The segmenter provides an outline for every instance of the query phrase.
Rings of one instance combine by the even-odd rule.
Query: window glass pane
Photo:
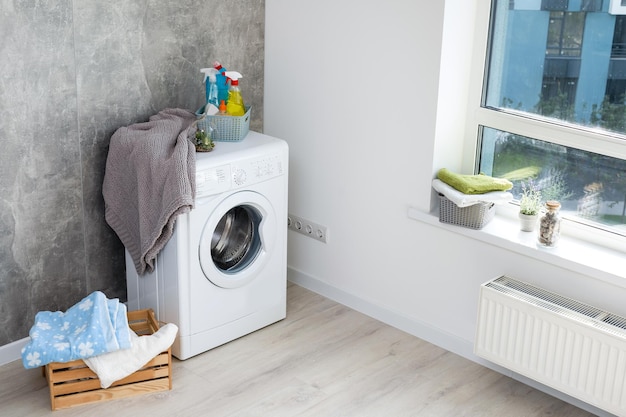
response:
[[[555,56],[575,56],[579,57],[581,54],[582,41],[585,19],[585,13],[559,12],[551,12],[548,27],[548,32],[546,46],[546,55]]]
[[[626,234],[626,161],[581,150],[538,140],[483,126],[479,170],[488,175],[508,178],[514,185],[512,191],[516,200],[520,197],[522,185],[531,181],[542,193],[543,201],[554,199],[562,203],[562,215],[622,234]]]
[[[564,21],[562,27],[563,32],[561,36],[563,55],[576,56],[580,56],[581,54],[582,42],[586,17],[586,13],[580,12],[572,13],[574,12],[563,13]]]
[[[560,55],[560,51],[562,42],[563,24],[563,17],[564,13],[560,12],[553,12],[550,16],[550,20],[548,28],[547,44],[546,49],[546,55]]]
[[[517,0],[494,0],[485,95],[483,105],[488,108],[509,109],[588,127],[599,128],[620,133],[626,133],[626,16],[608,14],[608,2],[588,4],[584,2],[545,2],[540,6],[532,7],[532,2]]]
[[[611,58],[626,58],[626,16],[616,16],[616,21],[611,53]]]

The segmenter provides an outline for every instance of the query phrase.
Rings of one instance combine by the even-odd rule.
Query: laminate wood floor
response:
[[[591,414],[357,312],[296,285],[289,283],[287,319],[185,361],[173,360],[173,390],[50,412],[49,392],[40,370],[25,370],[19,361],[0,367],[0,416],[108,416],[123,417],[127,416],[292,417],[405,417],[422,416],[433,417],[488,416],[525,417],[539,416],[582,417]]]

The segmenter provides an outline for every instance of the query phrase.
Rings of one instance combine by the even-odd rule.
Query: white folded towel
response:
[[[107,388],[113,383],[128,376],[140,369],[148,362],[160,353],[167,350],[173,343],[179,328],[174,323],[167,323],[160,328],[157,332],[151,335],[142,336],[138,336],[131,330],[131,348],[107,353],[89,358],[83,359],[87,366],[98,375],[102,388]]]
[[[482,194],[465,194],[457,190],[449,185],[438,179],[433,179],[432,184],[433,188],[454,203],[459,207],[465,207],[477,204],[483,202],[489,202],[497,204],[501,204],[509,202],[513,200],[513,196],[511,192],[505,191],[494,191]]]

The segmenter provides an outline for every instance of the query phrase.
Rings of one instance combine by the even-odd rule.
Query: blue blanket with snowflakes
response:
[[[101,291],[95,291],[65,312],[59,311],[55,312],[45,311],[38,312],[35,318],[35,323],[29,332],[30,340],[22,350],[22,360],[25,368],[34,368],[53,362],[65,363],[77,359],[82,359],[131,347],[130,330],[126,313],[126,306],[117,299],[108,299]]]

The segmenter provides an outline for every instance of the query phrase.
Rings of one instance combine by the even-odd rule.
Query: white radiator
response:
[[[481,285],[475,353],[479,356],[616,415],[626,416],[626,318],[616,315],[504,276]]]

